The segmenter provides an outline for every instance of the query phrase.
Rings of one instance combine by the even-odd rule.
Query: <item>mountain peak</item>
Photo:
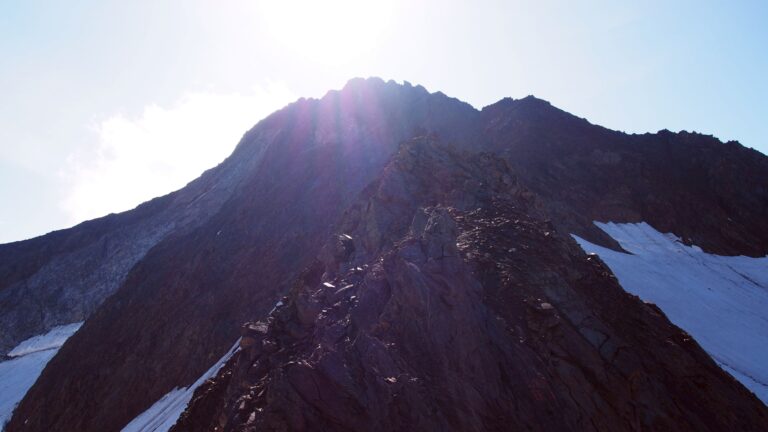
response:
[[[185,187],[152,203],[94,224],[82,224],[49,237],[6,245],[0,264],[0,346],[6,353],[21,341],[60,324],[85,320],[85,324],[63,345],[16,408],[7,431],[118,430],[150,409],[171,402],[187,405],[174,390],[201,382],[185,416],[191,429],[222,426],[292,430],[519,430],[668,429],[756,430],[766,423],[768,411],[756,398],[718,366],[699,345],[655,308],[626,293],[604,262],[581,251],[570,235],[621,251],[621,245],[595,226],[594,221],[645,223],[713,253],[755,255],[768,253],[768,173],[763,158],[748,152],[726,152],[732,145],[704,145],[706,136],[684,135],[686,146],[669,146],[665,135],[632,136],[597,127],[536,97],[506,98],[480,111],[461,101],[417,85],[357,77],[321,98],[294,103],[256,125],[231,157]],[[242,348],[236,355],[229,350],[238,339]]]

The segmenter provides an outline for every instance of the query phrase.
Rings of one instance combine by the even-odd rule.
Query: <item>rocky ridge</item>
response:
[[[423,87],[358,79],[318,100],[300,100],[273,114],[248,132],[229,159],[180,191],[125,213],[41,238],[0,247],[0,296],[12,284],[26,284],[44,264],[69,255],[71,267],[86,274],[96,267],[77,267],[81,261],[108,269],[114,264],[97,256],[100,238],[117,239],[109,247],[130,249],[129,239],[147,239],[157,226],[167,229],[124,263],[103,299],[95,301],[83,327],[64,345],[19,406],[7,430],[118,430],[173,388],[191,384],[231,346],[243,321],[265,321],[274,303],[288,292],[305,297],[310,313],[297,322],[292,306],[279,307],[266,329],[277,340],[294,338],[269,365],[284,365],[304,358],[315,369],[307,344],[328,325],[347,335],[359,331],[330,323],[365,311],[352,302],[318,325],[323,308],[331,312],[346,293],[331,303],[329,292],[352,284],[358,303],[367,291],[349,272],[361,268],[359,276],[400,288],[387,322],[392,330],[380,336],[398,345],[398,337],[425,342],[423,349],[389,354],[398,371],[426,382],[432,367],[423,366],[434,356],[435,371],[469,386],[445,388],[449,401],[424,399],[427,409],[447,412],[448,402],[468,401],[475,372],[445,370],[461,363],[423,331],[423,306],[411,301],[401,277],[415,268],[432,279],[413,281],[419,292],[439,292],[443,287],[479,311],[454,306],[472,336],[481,328],[495,333],[481,336],[511,368],[488,364],[487,351],[476,360],[495,376],[483,377],[490,395],[509,398],[508,382],[550,390],[567,416],[548,420],[570,429],[596,418],[596,429],[708,425],[756,427],[764,422],[765,408],[716,367],[700,349],[653,308],[627,297],[595,258],[586,259],[567,233],[618,249],[618,245],[592,226],[592,220],[644,221],[718,253],[760,255],[768,251],[768,158],[742,146],[691,133],[628,135],[595,126],[535,98],[502,101],[480,111],[440,93],[428,93]],[[455,225],[459,256],[448,259],[456,264],[456,281],[440,281],[438,267],[420,245],[434,236],[423,233],[432,218],[436,230]],[[224,401],[203,403],[234,428],[246,425],[230,415],[230,398],[241,397],[218,379],[214,385]],[[487,414],[498,412],[487,399],[474,398],[464,426],[474,429]],[[512,424],[545,427],[516,408],[507,418]],[[454,310],[437,309],[451,338],[463,333],[444,318]],[[557,356],[548,354],[548,342],[534,343],[539,330],[551,335]],[[198,398],[187,417],[207,424]],[[528,316],[537,310],[553,325],[528,323]],[[640,382],[622,375],[612,363],[639,373]],[[314,421],[333,414],[327,409],[307,415]],[[271,377],[252,370],[249,374],[270,386]],[[61,301],[51,308],[66,316],[68,305]],[[685,384],[680,364],[694,371]],[[517,402],[534,397],[532,393],[515,393]],[[368,385],[367,371],[353,382]],[[570,397],[565,389],[584,387]],[[376,395],[365,406],[384,400]],[[483,419],[486,428],[500,423]],[[693,402],[714,411],[708,415]],[[72,254],[77,249],[92,260]]]
[[[688,244],[698,245],[708,252],[724,255],[744,255],[756,257],[768,255],[768,157],[734,142],[723,143],[711,136],[686,132],[674,133],[664,130],[654,134],[630,135],[597,126],[533,97],[518,100],[504,99],[482,110],[485,140],[483,148],[506,158],[529,188],[543,198],[555,222],[563,232],[575,233],[605,246],[620,249],[618,245],[593,225],[592,221],[647,222],[662,232],[672,232]]]
[[[249,323],[242,328],[241,349],[214,379],[201,386],[174,431],[326,430],[330,431],[451,430],[759,430],[768,420],[764,406],[713,363],[689,335],[670,324],[661,311],[625,293],[598,257],[585,255],[568,236],[561,236],[546,218],[536,197],[519,184],[506,162],[491,155],[467,156],[442,148],[430,139],[416,139],[404,145],[381,177],[346,214],[337,234],[296,281],[290,293],[265,321]]]

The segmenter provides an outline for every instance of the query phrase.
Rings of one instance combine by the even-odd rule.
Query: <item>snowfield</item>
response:
[[[232,356],[239,348],[239,338],[226,354],[221,358],[190,386],[186,388],[175,388],[165,395],[144,412],[135,418],[127,425],[122,430],[122,432],[166,432],[174,425],[191,400],[195,390],[207,380],[215,376],[219,370]]]
[[[65,341],[77,331],[83,323],[80,322],[53,328],[47,333],[33,337],[23,341],[7,354],[11,359],[0,363],[0,427],[4,429],[4,425],[9,421],[16,406],[36,380],[46,365],[56,354]]]
[[[660,233],[646,223],[630,224],[600,223],[595,222],[597,226],[617,241],[629,254],[595,245],[574,235],[575,239],[586,252],[598,254],[614,273],[625,290],[659,306],[672,322],[692,335],[719,365],[757,395],[764,403],[768,403],[768,257],[754,258],[739,256],[722,256],[704,253],[700,248],[686,246],[674,235]]]

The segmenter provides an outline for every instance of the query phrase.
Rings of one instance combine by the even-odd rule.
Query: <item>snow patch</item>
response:
[[[135,418],[127,425],[122,430],[122,432],[167,432],[176,422],[185,409],[192,398],[195,390],[206,381],[215,376],[219,370],[232,356],[239,348],[239,338],[226,354],[221,358],[190,386],[186,388],[176,388],[172,390],[157,401],[149,408],[144,412]]]
[[[10,420],[14,409],[37,379],[47,363],[54,357],[63,343],[79,329],[83,322],[80,322],[53,328],[47,333],[30,338],[22,342],[8,353],[11,359],[0,363],[0,428],[4,428],[5,424]]]
[[[613,272],[625,290],[659,306],[673,323],[691,334],[697,341],[721,367],[758,396],[763,402],[768,403],[768,257],[756,258],[707,254],[695,246],[686,246],[674,234],[662,234],[646,223],[630,224],[602,223],[594,223],[618,242],[629,254],[615,251],[591,243],[573,234],[574,238],[587,253],[597,253]]]
[[[273,313],[278,307],[283,306],[283,304],[282,300],[279,300],[273,307],[270,311],[268,315]]]
[[[62,346],[64,342],[80,328],[83,322],[79,322],[71,324],[55,327],[45,334],[32,337],[22,342],[8,353],[8,357],[18,357],[44,350],[56,349]]]

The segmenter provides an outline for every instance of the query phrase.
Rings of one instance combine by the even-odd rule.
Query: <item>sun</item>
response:
[[[339,62],[359,56],[375,48],[388,28],[394,7],[394,2],[362,0],[273,0],[259,3],[258,8],[259,20],[274,43],[292,53],[312,60],[328,62]]]

